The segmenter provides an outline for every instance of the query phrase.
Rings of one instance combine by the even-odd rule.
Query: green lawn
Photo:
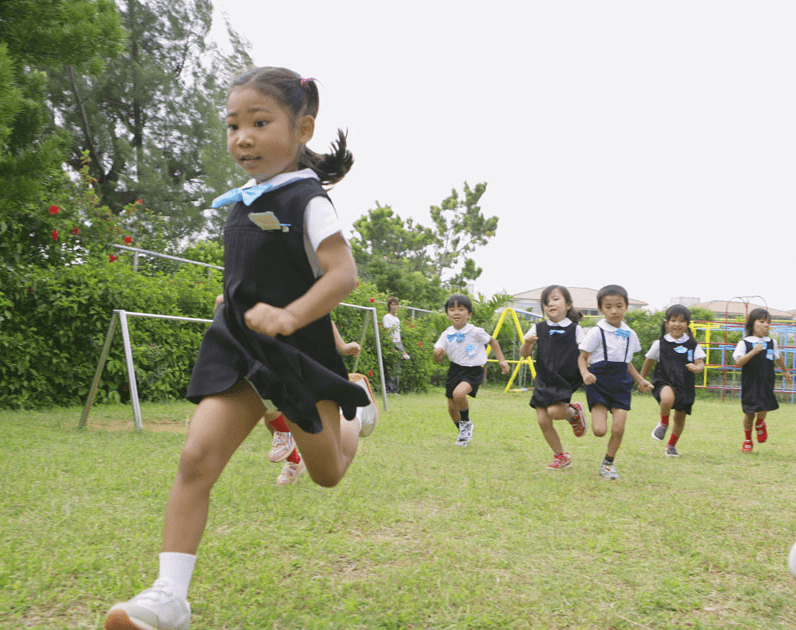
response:
[[[314,486],[306,476],[288,489],[273,485],[281,466],[267,463],[268,433],[259,427],[232,460],[216,488],[192,586],[193,629],[431,628],[666,629],[796,628],[796,581],[787,570],[786,555],[796,536],[793,481],[796,471],[796,406],[786,404],[769,416],[769,442],[743,455],[740,403],[698,400],[679,445],[680,459],[665,458],[662,444],[650,438],[658,407],[649,396],[635,395],[622,447],[617,458],[618,482],[603,481],[596,473],[608,439],[588,435],[576,440],[565,423],[557,424],[574,467],[562,473],[544,469],[551,458],[524,393],[505,393],[487,387],[471,405],[475,436],[468,448],[457,448],[442,389],[428,395],[392,396],[374,434],[362,442],[357,458],[340,486],[330,490]],[[163,513],[192,404],[143,405],[144,432],[133,432],[130,406],[94,407],[85,430],[77,429],[81,408],[0,413],[0,554],[0,628],[100,629],[108,606],[147,587],[156,576]]]

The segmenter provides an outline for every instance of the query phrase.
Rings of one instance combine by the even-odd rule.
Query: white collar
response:
[[[664,336],[664,340],[674,343],[683,343],[688,340],[689,336],[686,332],[680,337],[681,338],[675,339],[668,333],[667,332]]]
[[[597,326],[598,326],[607,332],[613,332],[619,329],[627,330],[629,328],[626,323],[622,320],[620,327],[615,327],[607,322],[604,318],[598,321]]]
[[[271,178],[260,183],[265,184],[269,184],[276,188],[288,181],[299,179],[319,179],[316,173],[308,168],[306,168],[299,171],[291,172],[286,172],[278,174]],[[257,184],[256,180],[252,178],[244,184],[241,188],[248,188]]]
[[[572,322],[568,317],[566,317],[557,323],[553,322],[549,319],[546,320],[548,325],[552,326],[556,326],[565,327],[569,326]]]

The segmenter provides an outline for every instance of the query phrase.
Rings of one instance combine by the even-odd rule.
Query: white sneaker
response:
[[[367,437],[372,433],[376,425],[378,418],[378,409],[375,402],[375,399],[366,376],[357,373],[353,373],[348,376],[350,381],[357,384],[365,390],[370,401],[369,405],[365,407],[359,407],[357,410],[357,417],[360,422],[360,437]]]
[[[273,437],[272,446],[268,457],[270,462],[277,463],[287,458],[294,449],[294,445],[292,435],[290,432],[285,432],[275,431]]]
[[[144,591],[127,602],[116,604],[111,608],[105,621],[104,630],[189,630],[191,615],[190,607],[186,599],[176,596],[170,579],[160,578],[154,582],[153,587]]]
[[[610,480],[615,480],[619,477],[616,471],[614,464],[607,464],[604,460],[600,466],[600,470],[599,472],[603,479]]]
[[[275,483],[279,486],[284,486],[289,485],[295,482],[301,474],[305,471],[306,467],[303,458],[297,464],[289,461],[285,461],[283,468]]]
[[[459,446],[467,446],[472,438],[474,425],[471,421],[463,422],[460,421],[459,426],[459,434],[457,438],[456,445]]]

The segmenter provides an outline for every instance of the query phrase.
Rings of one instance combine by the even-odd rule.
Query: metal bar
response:
[[[359,343],[360,347],[364,347],[368,324],[368,313],[366,312],[363,317],[363,323],[362,330]],[[357,372],[358,363],[359,361],[360,355],[356,355],[354,363],[352,370],[352,372]]]
[[[118,310],[121,327],[128,377],[129,389],[133,408],[135,425],[136,431],[142,431],[142,420],[134,368],[126,311]]]
[[[98,389],[99,384],[108,356],[111,343],[118,319],[117,311],[114,310],[106,335],[105,340],[90,389],[79,424],[81,428],[85,426]]]

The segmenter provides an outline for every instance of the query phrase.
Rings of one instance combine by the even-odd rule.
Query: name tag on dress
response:
[[[248,218],[259,227],[263,230],[268,231],[277,231],[288,232],[289,230],[290,224],[281,224],[275,215],[271,210],[266,212],[258,213],[249,213]]]

